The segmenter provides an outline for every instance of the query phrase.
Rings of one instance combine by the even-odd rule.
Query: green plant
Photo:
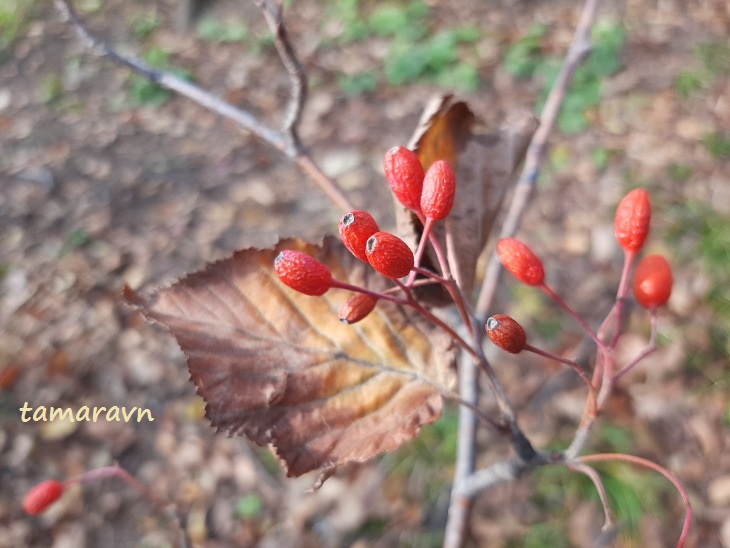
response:
[[[363,72],[350,75],[346,74],[341,74],[338,80],[340,89],[345,95],[354,96],[375,91],[377,87],[377,77],[375,73],[371,72]]]
[[[249,37],[249,33],[246,26],[236,21],[221,21],[218,19],[210,17],[206,17],[198,24],[197,31],[198,37],[202,40],[217,43],[226,43],[245,42]]]
[[[674,180],[678,182],[685,182],[690,179],[694,172],[693,168],[691,166],[684,164],[670,164],[667,168],[667,174]]]
[[[30,18],[34,0],[4,0],[0,6],[0,49],[6,49],[13,44],[22,28],[26,25]]]
[[[704,87],[702,75],[696,72],[690,71],[682,71],[674,78],[674,87],[680,97],[685,98],[685,99],[691,96]]]
[[[585,111],[599,104],[601,97],[601,86],[604,79],[620,70],[622,66],[621,57],[625,40],[625,31],[622,25],[611,23],[604,23],[595,27],[593,33],[593,44],[588,58],[575,72],[573,84],[565,97],[558,121],[559,128],[566,133],[575,133],[583,131],[590,125]],[[552,87],[561,65],[560,60],[542,55],[543,43],[547,36],[546,27],[534,26],[530,31],[509,48],[505,56],[504,67],[506,71],[518,78],[540,77],[543,85],[538,107],[542,107],[549,91]]]
[[[393,42],[385,61],[384,71],[388,83],[395,87],[419,80],[448,84],[452,87],[473,91],[479,87],[479,77],[476,68],[460,58],[458,51],[459,45],[471,43],[478,37],[469,29],[452,29],[437,32],[422,40],[414,42],[399,38]]]
[[[130,96],[133,104],[138,106],[146,104],[155,107],[161,107],[171,96],[171,92],[161,87],[147,78],[134,74],[129,78],[129,84]],[[185,69],[175,66],[171,61],[169,52],[159,47],[153,47],[142,55],[142,59],[152,67],[159,70],[164,70],[172,73],[179,77],[190,80],[192,79],[191,73]]]
[[[148,12],[137,16],[133,19],[131,28],[133,34],[137,40],[145,40],[160,26],[161,22],[160,18],[153,12]]]
[[[504,62],[504,68],[510,74],[518,78],[524,79],[531,78],[539,66],[546,61],[542,51],[542,43],[547,31],[547,26],[536,24],[531,27],[526,34],[509,47],[506,52]]]
[[[719,130],[708,134],[703,138],[702,142],[708,152],[715,158],[719,159],[730,158],[730,132]]]

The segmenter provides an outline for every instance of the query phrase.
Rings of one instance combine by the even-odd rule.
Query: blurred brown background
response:
[[[174,526],[158,518],[135,493],[115,480],[71,491],[43,517],[28,518],[19,507],[23,494],[41,479],[69,477],[116,461],[188,514],[192,540],[204,546],[441,546],[455,441],[455,409],[410,445],[375,462],[343,470],[315,495],[303,494],[314,479],[285,480],[267,452],[212,433],[173,339],[120,303],[122,284],[148,290],[245,246],[271,244],[278,233],[313,240],[335,229],[340,214],[290,163],[262,143],[188,101],[169,96],[114,64],[91,55],[46,1],[10,0],[0,6],[0,519],[0,546],[171,546],[177,539]],[[620,275],[621,253],[612,238],[612,211],[625,191],[641,184],[651,191],[655,212],[649,250],[668,254],[675,266],[675,293],[662,317],[661,349],[621,383],[619,395],[591,441],[590,451],[626,451],[659,461],[684,480],[697,513],[690,546],[730,546],[730,428],[728,346],[730,327],[730,8],[725,0],[606,1],[597,22],[595,55],[579,74],[549,152],[538,189],[520,233],[545,259],[553,285],[596,326],[608,309]],[[285,20],[312,83],[301,136],[325,170],[349,190],[356,205],[393,220],[380,163],[387,148],[407,142],[426,101],[435,93],[456,91],[493,127],[515,108],[535,109],[570,42],[580,8],[579,2],[501,1],[302,1],[289,2]],[[187,32],[178,31],[176,2],[80,0],[79,9],[97,35],[164,68],[192,75],[197,83],[277,124],[289,85],[259,12],[247,2],[220,1]],[[603,520],[591,486],[565,470],[545,470],[479,498],[469,531],[471,546],[588,546]],[[570,375],[539,360],[510,360],[496,354],[496,367],[519,411],[524,429],[540,448],[565,446],[580,415],[583,391]],[[683,511],[678,495],[660,477],[624,466],[602,467],[623,530],[617,546],[670,546],[677,540]],[[580,332],[540,296],[507,280],[500,291],[499,308],[519,318],[541,346],[572,354],[580,342]],[[151,409],[155,423],[22,423],[18,409],[26,401],[32,406],[139,406]],[[648,319],[636,310],[619,356],[626,361],[641,350],[648,334]],[[481,433],[479,461],[486,465],[508,452],[503,442]]]

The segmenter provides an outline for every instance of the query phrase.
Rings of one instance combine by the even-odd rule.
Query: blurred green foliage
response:
[[[343,92],[349,95],[373,91],[382,77],[389,86],[396,87],[416,82],[446,86],[467,91],[475,91],[480,85],[478,70],[473,64],[463,59],[463,48],[478,41],[481,36],[479,29],[473,26],[463,26],[434,30],[435,22],[427,5],[419,0],[395,2],[360,2],[356,0],[339,0],[332,4],[329,10],[329,17],[341,24],[344,30],[329,46],[336,46],[376,39],[387,40],[387,51],[382,72],[367,72],[342,76],[339,81]]]
[[[12,46],[23,27],[30,21],[34,4],[34,0],[3,0],[0,4],[0,51],[5,58],[4,50]]]
[[[670,483],[659,474],[639,468],[627,463],[608,462],[597,467],[609,499],[611,509],[621,530],[620,535],[626,545],[640,545],[640,523],[643,515],[650,514],[671,525],[665,511],[664,498],[670,500],[676,493]],[[529,544],[525,540],[525,546],[571,546],[567,539],[570,516],[576,505],[585,500],[592,500],[600,509],[600,498],[592,481],[583,474],[572,472],[563,467],[544,467],[536,470],[534,477],[535,487],[533,501],[551,517],[549,521],[531,528],[532,539]],[[594,434],[593,452],[633,453],[636,449],[636,441],[632,429],[609,424],[601,424]]]
[[[245,25],[236,21],[222,21],[216,18],[206,17],[200,21],[197,27],[197,35],[199,39],[216,43],[229,43],[242,42],[249,38],[249,31]]]
[[[253,493],[253,494],[246,495],[237,501],[234,509],[234,513],[237,518],[241,520],[250,520],[259,516],[263,508],[263,504],[260,498],[257,494]]]
[[[695,48],[694,55],[700,62],[702,66],[680,72],[674,79],[674,87],[679,96],[686,99],[694,95],[712,84],[717,78],[727,76],[730,72],[730,45],[716,42],[702,42]]]
[[[157,107],[161,106],[171,97],[172,93],[153,82],[149,79],[141,75],[135,74],[131,74],[128,81],[130,97],[133,104],[137,106],[146,105]],[[179,77],[191,80],[192,76],[190,72],[174,65],[171,61],[169,52],[159,47],[153,47],[147,51],[142,55],[142,59],[155,69],[162,70],[173,73]]]
[[[576,133],[586,130],[589,126],[589,121],[585,113],[599,104],[601,97],[601,86],[604,79],[620,70],[622,66],[621,56],[626,38],[625,30],[621,24],[604,22],[595,25],[592,36],[592,47],[589,55],[575,71],[572,84],[566,95],[558,120],[558,127],[565,133]],[[542,82],[542,91],[536,110],[541,110],[562,65],[562,59],[543,55],[544,43],[547,38],[547,30],[541,26],[534,26],[506,51],[504,63],[504,69],[515,77],[524,79],[538,77]]]
[[[716,159],[725,159],[730,158],[730,131],[718,131],[720,130],[708,134],[702,139],[703,144],[708,152]]]

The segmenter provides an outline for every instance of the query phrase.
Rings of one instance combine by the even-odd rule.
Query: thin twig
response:
[[[501,237],[509,237],[515,234],[529,197],[537,179],[549,136],[553,129],[561,106],[578,65],[590,50],[590,36],[598,6],[600,0],[586,0],[567,56],[541,114],[541,124],[532,139],[515,193],[501,232]],[[471,499],[480,489],[465,491],[463,486],[473,478],[475,441],[474,429],[467,426],[459,431],[455,472],[444,546],[450,548],[459,548],[464,542],[464,535]],[[501,264],[494,252],[490,259],[474,312],[476,320],[482,323],[486,321],[487,313],[492,304],[501,272]],[[463,392],[466,383],[476,384],[472,371],[461,366],[459,385],[465,400],[477,405],[478,393],[476,389]],[[462,405],[460,412],[460,421],[469,420],[465,417],[472,412]],[[485,488],[492,484],[486,482]]]
[[[561,107],[571,83],[575,70],[590,51],[590,37],[599,2],[599,0],[586,0],[570,47],[560,72],[551,90],[541,114],[540,125],[534,135],[526,154],[525,162],[500,234],[500,238],[513,237],[518,229],[529,198],[538,178],[543,157],[547,148],[547,142],[557,120]],[[494,252],[489,262],[475,311],[479,318],[486,318],[487,312],[492,303],[501,272],[501,263]]]
[[[91,470],[73,478],[67,480],[66,484],[77,483],[89,483],[112,477],[120,478],[133,488],[164,516],[177,524],[180,532],[180,544],[182,548],[188,548],[192,546],[187,530],[186,521],[185,516],[180,513],[175,504],[154,494],[148,487],[117,464],[113,465]]]
[[[658,464],[643,458],[626,454],[609,453],[605,454],[597,454],[579,457],[577,460],[584,463],[593,462],[615,461],[633,463],[650,469],[659,473],[669,480],[675,487],[678,491],[684,503],[685,509],[685,517],[680,537],[677,544],[677,548],[682,548],[687,538],[692,521],[693,514],[688,495],[684,487],[677,477],[667,469]]]
[[[283,63],[292,78],[292,91],[284,123],[284,131],[278,131],[261,121],[253,114],[247,110],[234,106],[200,87],[171,73],[155,69],[136,57],[121,54],[115,49],[92,35],[74,9],[70,0],[54,0],[55,5],[65,20],[71,23],[80,39],[94,52],[130,69],[162,87],[185,97],[204,108],[229,120],[245,130],[250,132],[289,158],[295,160],[298,166],[332,202],[337,207],[346,211],[354,209],[340,186],[323,172],[301,145],[297,136],[297,127],[306,98],[306,78],[303,70],[293,54],[293,49],[286,35],[284,26],[280,19],[276,27],[275,42]],[[270,0],[261,3],[270,4]],[[267,19],[276,15],[268,15]]]
[[[283,12],[281,0],[253,0],[253,2],[262,12],[271,32],[275,39],[275,46],[282,62],[290,77],[291,83],[291,90],[282,129],[289,134],[292,140],[292,144],[296,149],[301,149],[298,134],[298,126],[306,101],[308,93],[307,75],[289,39],[283,20]]]
[[[605,519],[602,530],[605,532],[614,526],[614,521],[607,493],[604,485],[597,471],[584,463],[578,463],[574,462],[567,465],[569,469],[579,472],[587,476],[593,483],[598,493],[603,508]]]

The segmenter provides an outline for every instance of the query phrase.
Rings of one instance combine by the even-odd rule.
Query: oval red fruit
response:
[[[435,162],[430,166],[425,175],[420,203],[421,210],[426,217],[435,220],[440,220],[446,217],[452,209],[454,201],[456,186],[455,174],[449,163],[443,160],[440,160]]]
[[[384,169],[387,180],[394,195],[399,202],[413,211],[420,212],[421,197],[425,173],[417,154],[405,147],[398,146],[391,148],[384,156]]]
[[[358,258],[364,262],[368,262],[365,248],[368,238],[380,230],[374,219],[367,211],[355,210],[344,215],[339,224],[339,233],[342,241],[349,251]]]
[[[642,307],[649,309],[657,308],[666,304],[671,295],[673,279],[671,267],[668,262],[663,256],[654,254],[644,257],[637,266],[634,276],[634,292],[636,299]]]
[[[329,268],[319,261],[304,253],[293,250],[284,250],[279,253],[274,262],[276,273],[284,284],[297,291],[310,296],[320,296],[327,292],[332,285],[332,276]]]
[[[519,323],[509,316],[501,314],[492,316],[488,319],[485,328],[489,338],[495,345],[510,353],[516,354],[521,352],[526,347],[526,333]]]
[[[506,238],[499,240],[497,246],[497,254],[506,269],[521,282],[530,285],[539,285],[543,283],[545,275],[543,266],[541,261],[531,250],[527,245],[514,238]]]
[[[369,262],[375,270],[387,277],[394,279],[401,278],[409,274],[414,265],[414,257],[413,253],[406,243],[395,235],[384,232],[377,232],[368,239],[366,246],[367,257]]]
[[[349,297],[347,301],[343,305],[340,311],[339,316],[339,320],[348,325],[356,323],[368,316],[376,306],[378,299],[370,295],[362,293],[355,293]]]
[[[44,512],[49,506],[60,498],[64,490],[64,484],[56,480],[47,480],[38,484],[29,491],[24,498],[23,503],[23,509],[28,514],[35,515]]]
[[[618,205],[615,216],[615,235],[622,248],[628,252],[636,252],[641,248],[649,232],[651,216],[651,204],[648,192],[642,188],[637,188],[627,194]]]

